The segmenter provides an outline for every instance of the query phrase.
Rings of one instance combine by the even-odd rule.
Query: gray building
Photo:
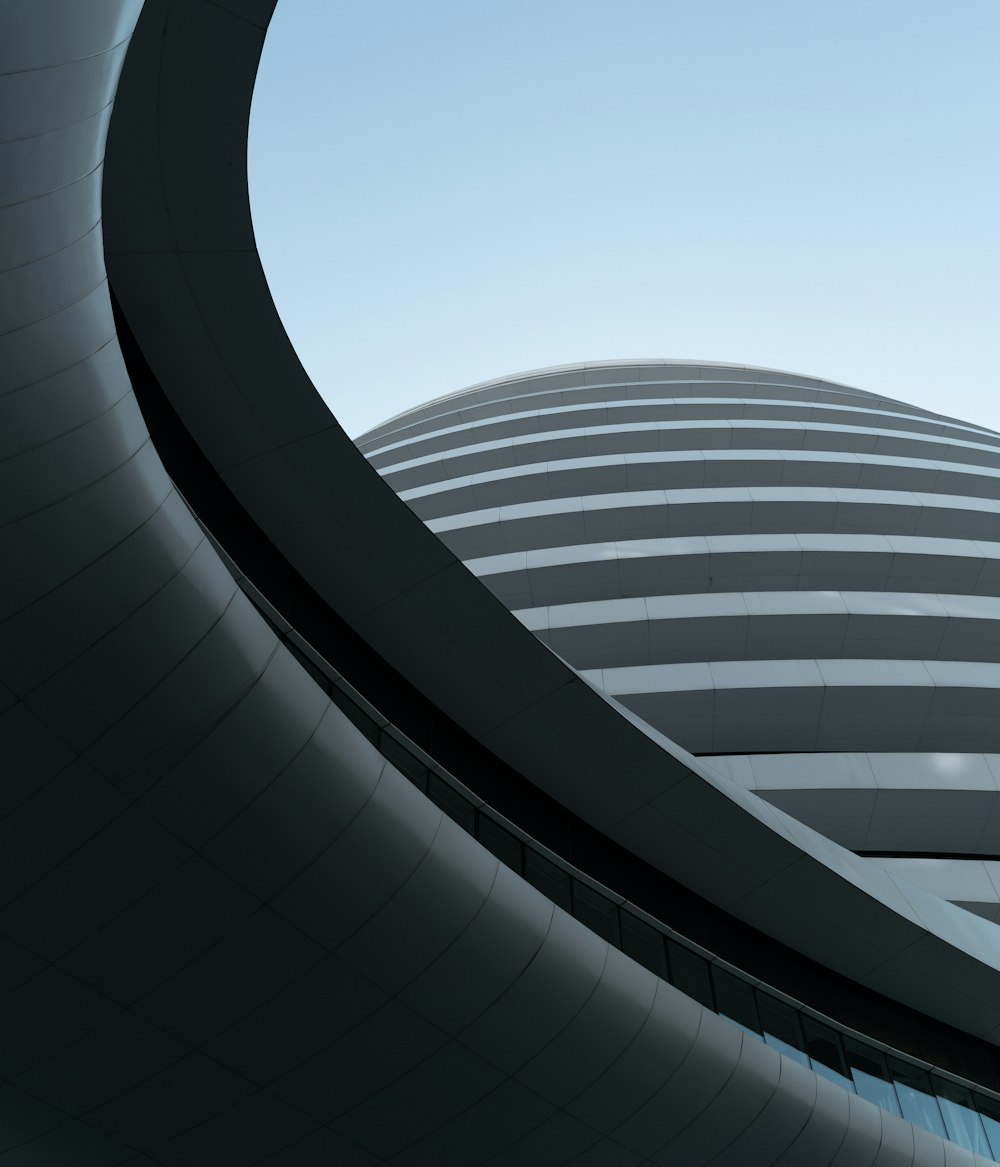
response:
[[[358,444],[389,483],[521,622],[604,693],[730,778],[844,845],[991,920],[998,912],[1000,820],[996,815],[1000,754],[1000,434],[818,378],[744,366],[659,362],[592,363],[504,378],[425,404],[363,434]]]
[[[745,767],[698,757],[602,694],[518,621],[381,479],[333,419],[305,375],[276,316],[254,246],[245,178],[246,118],[272,0],[35,0],[0,7],[0,554],[0,1164],[36,1167],[305,1167],[697,1164],[957,1167],[1000,1154],[1000,961],[996,925],[839,844],[748,788]],[[920,651],[899,661],[989,661]],[[969,525],[942,533],[950,541],[991,539]],[[907,583],[898,593],[960,595]],[[570,594],[543,607],[602,599]],[[965,754],[993,748],[971,737]]]

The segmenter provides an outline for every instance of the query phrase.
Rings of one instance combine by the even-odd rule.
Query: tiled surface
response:
[[[234,583],[177,497],[129,401],[130,387],[112,332],[102,253],[88,215],[93,192],[78,180],[99,158],[127,37],[140,5],[123,0],[40,0],[4,12],[3,215],[28,228],[2,234],[34,252],[3,278],[0,323],[6,401],[17,396],[7,468],[17,501],[3,528],[5,652],[0,735],[6,769],[3,827],[11,839],[0,908],[5,960],[1,1162],[38,1166],[424,1163],[663,1163],[681,1138],[687,1161],[837,1162],[838,1148],[857,1138],[858,1161],[941,1162],[944,1145],[819,1088],[812,1072],[744,1042],[743,1034],[640,968],[497,864],[375,753],[294,661]],[[280,430],[315,516],[336,502],[337,490],[320,480],[321,451],[303,437],[318,420],[304,396],[276,417],[266,387],[224,342],[267,294],[251,261],[239,168],[229,172],[211,137],[243,114],[270,5],[232,0],[149,0],[144,36],[163,72],[160,158],[129,155],[135,186],[151,164],[163,183],[145,258],[122,271],[123,288],[172,288],[178,315],[219,296],[221,259],[190,260],[181,282],[172,248],[233,250],[233,313],[214,353],[190,313],[187,355],[232,408],[230,439],[204,445],[221,467],[250,466]],[[383,591],[344,593],[346,613],[370,613],[406,590],[391,565],[402,544],[357,550],[359,561],[385,564]],[[432,542],[408,535],[415,555],[403,558],[428,580],[451,563]],[[151,357],[180,372],[182,348],[165,343]],[[70,644],[57,632],[72,609],[79,637]],[[57,253],[47,247],[63,231],[83,233]],[[541,699],[554,702],[558,686],[537,680]],[[477,960],[495,979],[462,976]],[[737,1072],[740,1091],[719,1101]],[[29,660],[33,637],[45,651]]]
[[[656,729],[698,754],[798,756],[797,774],[761,788],[768,799],[854,849],[979,852],[986,844],[982,816],[992,809],[946,782],[933,802],[927,764],[910,783],[897,760],[1000,749],[1000,729],[993,714],[1000,685],[998,498],[1000,494],[1000,438],[982,429],[853,390],[764,371],[679,367],[665,362],[646,380],[628,365],[602,367],[604,400],[587,366],[535,374],[475,387],[396,418],[359,439],[361,448],[406,501],[547,646]],[[866,800],[844,788],[851,755],[893,758],[899,796]]]

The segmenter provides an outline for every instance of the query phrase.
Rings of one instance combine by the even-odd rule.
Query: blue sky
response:
[[[280,0],[265,46],[251,121],[249,165],[255,230],[276,303],[304,364],[341,423],[352,435],[413,404],[485,379],[551,364],[617,358],[670,357],[744,362],[824,376],[1000,429],[1000,68],[999,0],[403,0]]]

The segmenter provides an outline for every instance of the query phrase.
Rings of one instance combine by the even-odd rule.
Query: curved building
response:
[[[1000,1156],[1000,955],[996,927],[817,832],[604,697],[517,621],[379,477],[333,419],[303,371],[277,318],[255,248],[244,172],[249,97],[273,4],[268,0],[33,0],[0,8],[0,550],[0,1164],[36,1167],[346,1167],[499,1164],[970,1167]]]
[[[557,368],[478,385],[400,415],[358,440],[385,480],[527,627],[605,694],[745,787],[854,850],[880,856],[883,865],[993,920],[1000,900],[1000,526],[1000,434],[818,378],[742,366],[653,361]]]

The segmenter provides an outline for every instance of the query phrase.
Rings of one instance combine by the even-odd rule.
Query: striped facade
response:
[[[995,928],[762,802],[783,762],[801,789],[794,754],[697,758],[628,717],[509,614],[369,466],[315,392],[281,326],[255,248],[245,176],[248,107],[274,0],[34,0],[0,7],[0,370],[0,452],[5,486],[0,585],[0,943],[0,1162],[38,1167],[327,1167],[505,1167],[978,1167],[1000,1160],[1000,961]],[[851,764],[879,789],[868,819],[895,823],[887,774],[942,802],[934,829],[964,831],[982,879],[994,879],[988,834],[988,755],[854,750]],[[846,751],[805,754],[813,774],[841,774]],[[648,587],[609,600],[697,593]],[[531,603],[517,609],[595,602],[586,595]],[[589,543],[583,536],[544,544],[560,552]]]
[[[856,851],[870,853],[895,872],[995,920],[1000,897],[1000,562],[1000,434],[843,385],[771,370],[724,365],[637,362],[562,368],[490,382],[411,410],[366,433],[358,444],[386,481],[525,625],[608,696],[738,782]]]

